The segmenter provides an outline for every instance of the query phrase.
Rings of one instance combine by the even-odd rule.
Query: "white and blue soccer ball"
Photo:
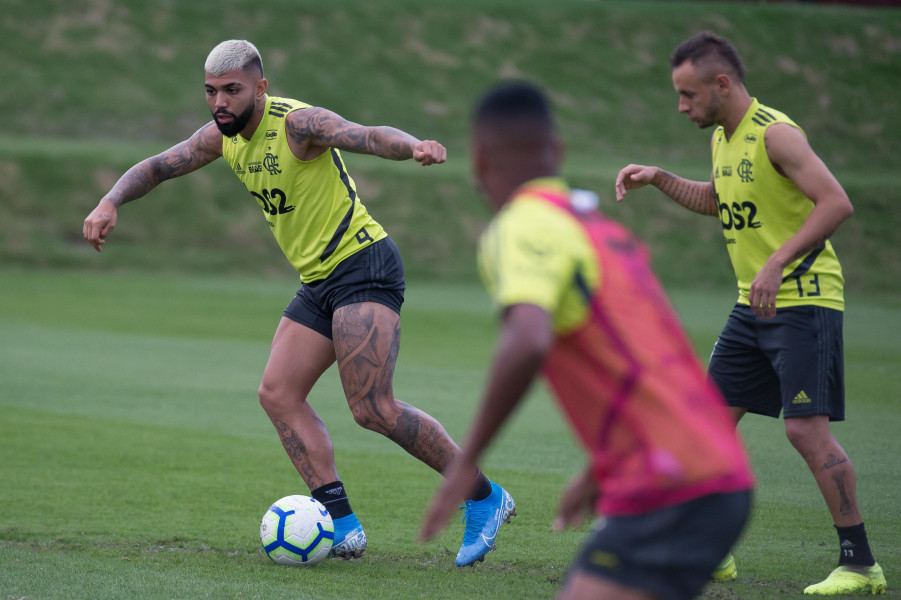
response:
[[[260,524],[260,538],[264,551],[274,562],[281,565],[296,566],[300,565],[311,566],[320,562],[328,556],[334,540],[334,527],[332,519],[323,505],[313,498],[302,495],[291,495],[274,502],[265,513]]]

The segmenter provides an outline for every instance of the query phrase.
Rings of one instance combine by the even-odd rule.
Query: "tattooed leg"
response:
[[[275,334],[269,359],[265,369],[259,391],[260,402],[278,432],[280,440],[293,464],[311,490],[339,479],[335,463],[332,444],[326,427],[316,412],[306,399],[312,387],[326,369],[334,362],[334,348],[331,340],[284,317]]]
[[[443,473],[452,460],[459,454],[460,450],[447,433],[441,424],[428,414],[404,402],[396,401],[401,410],[393,430],[387,437],[396,443],[413,456],[429,466],[439,473]]]
[[[304,407],[309,408],[309,414],[303,419],[296,421],[297,425],[293,426],[276,415],[269,415],[277,430],[281,442],[293,464],[311,491],[339,479],[335,464],[333,449],[330,438],[324,424],[309,404],[303,403]]]
[[[813,474],[836,525],[842,527],[857,525],[862,521],[856,495],[856,481],[854,469],[848,457],[829,429],[828,417],[824,416],[785,419],[788,438],[804,459]]]
[[[333,335],[340,376],[348,403],[357,424],[386,436],[416,458],[441,474],[460,450],[437,420],[418,409],[394,398],[392,379],[400,344],[400,326],[399,315],[387,307],[380,304],[367,302],[349,305],[336,310],[333,319]]]

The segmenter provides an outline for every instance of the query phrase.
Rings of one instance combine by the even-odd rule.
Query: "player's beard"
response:
[[[227,137],[233,137],[240,133],[248,124],[253,114],[254,106],[252,102],[246,110],[239,115],[235,115],[223,109],[219,109],[213,113],[214,121],[222,134]],[[225,123],[221,123],[215,119],[216,114],[224,114],[232,116],[232,121]]]
[[[720,123],[719,115],[722,111],[722,102],[711,93],[708,105],[701,115],[696,115],[693,120],[699,128],[704,129]]]

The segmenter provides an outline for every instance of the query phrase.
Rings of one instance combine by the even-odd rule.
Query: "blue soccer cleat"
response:
[[[467,500],[464,507],[463,521],[465,522],[465,529],[463,543],[456,557],[455,564],[459,566],[467,566],[483,560],[485,555],[495,548],[495,541],[501,524],[508,523],[515,514],[515,503],[511,495],[498,485],[491,482],[492,492],[488,497],[480,501]]]
[[[345,559],[360,558],[365,550],[367,545],[367,539],[361,524],[353,513],[344,517],[333,520],[334,528],[334,541],[331,549],[329,553],[329,558],[341,558]]]

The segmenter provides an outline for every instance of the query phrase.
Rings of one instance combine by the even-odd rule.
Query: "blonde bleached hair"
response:
[[[205,71],[214,76],[219,76],[226,72],[239,69],[247,70],[253,67],[263,76],[262,60],[259,51],[251,42],[244,40],[227,40],[217,45],[208,56],[205,63]]]

